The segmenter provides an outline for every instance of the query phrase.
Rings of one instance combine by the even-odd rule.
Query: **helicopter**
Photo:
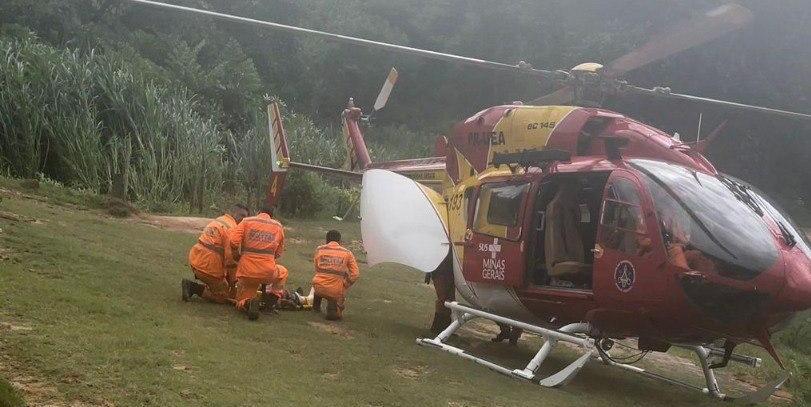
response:
[[[797,313],[811,308],[811,248],[804,233],[765,194],[743,181],[719,171],[702,153],[713,136],[691,146],[656,128],[599,106],[606,97],[638,95],[795,119],[809,120],[811,115],[676,93],[665,87],[641,88],[619,78],[625,73],[745,26],[753,17],[749,10],[731,2],[666,30],[637,49],[607,65],[587,62],[567,71],[538,70],[527,63],[508,64],[426,50],[146,0],[128,1],[323,38],[328,40],[533,77],[553,84],[559,89],[528,104],[517,102],[487,108],[454,125],[448,136],[437,139],[436,156],[392,165],[370,163],[359,128],[363,112],[351,103],[342,115],[346,138],[357,161],[348,171],[291,162],[277,107],[270,107],[273,169],[268,200],[276,199],[287,168],[314,170],[361,179],[361,231],[369,265],[396,262],[427,273],[451,272],[457,293],[468,303],[445,302],[454,319],[437,337],[416,339],[418,344],[466,358],[511,377],[550,387],[565,386],[590,362],[595,361],[668,383],[696,389],[718,399],[725,399],[714,373],[733,361],[758,367],[760,359],[733,352],[743,342],[761,346],[782,366],[769,337]],[[472,354],[447,342],[469,320],[481,318],[541,336],[545,343],[523,369],[511,369]],[[707,387],[700,387],[651,372],[610,354],[616,340],[635,337],[640,356],[679,347],[694,351],[700,363]],[[555,374],[541,378],[539,368],[560,341],[580,349],[583,354]],[[762,388],[743,397],[750,402],[764,401],[789,378],[785,373]],[[432,188],[414,180],[421,172],[437,172],[444,179]]]

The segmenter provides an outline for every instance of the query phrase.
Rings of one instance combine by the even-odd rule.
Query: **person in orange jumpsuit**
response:
[[[258,296],[260,287],[264,284],[273,284],[277,281],[280,274],[275,260],[280,257],[284,249],[284,231],[281,223],[272,218],[273,210],[265,205],[259,212],[257,216],[245,218],[234,230],[231,236],[231,246],[240,253],[236,274],[236,287],[235,302],[237,309],[246,312],[249,319],[253,320],[257,319],[261,300]]]
[[[213,302],[226,303],[232,296],[228,276],[228,269],[233,263],[231,252],[230,234],[248,213],[247,207],[241,204],[234,204],[228,212],[207,224],[195,245],[191,249],[188,256],[190,266],[196,279],[202,281],[202,284],[184,278],[181,283],[182,293],[182,299],[187,302],[194,294]]]
[[[264,296],[265,309],[269,311],[275,311],[280,300],[289,298],[291,294],[285,289],[289,274],[288,269],[284,266],[277,264],[276,273],[272,283],[263,285],[260,289],[260,293]]]
[[[314,293],[313,311],[321,312],[321,303],[323,299],[327,299],[327,320],[341,320],[345,306],[345,301],[347,289],[356,282],[359,276],[359,269],[353,253],[340,245],[341,239],[341,233],[335,230],[330,230],[326,236],[326,244],[318,247],[314,255],[315,275],[312,281]]]

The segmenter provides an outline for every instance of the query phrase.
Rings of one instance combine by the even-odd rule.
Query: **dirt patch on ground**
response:
[[[17,199],[26,199],[35,200],[41,202],[48,202],[45,198],[35,195],[25,194],[19,191],[15,190],[11,190],[0,188],[0,197],[5,197]]]
[[[12,260],[16,258],[14,250],[0,246],[0,261],[3,261]],[[0,233],[2,233],[2,229],[0,229]]]
[[[105,401],[100,401],[87,402],[78,400],[68,401],[64,395],[53,385],[39,377],[25,371],[25,367],[0,352],[0,373],[17,391],[29,407],[69,407],[104,406],[113,406],[113,404]],[[0,351],[2,351],[2,344],[0,344]]]
[[[500,333],[499,327],[493,323],[482,322],[481,320],[474,320],[464,324],[458,333],[463,336],[467,335],[471,335],[481,340],[488,342],[493,338]]]
[[[17,324],[9,322],[0,322],[0,331],[6,330],[14,332],[28,332],[33,331],[33,327],[22,324]]]
[[[29,222],[34,223],[38,221],[34,218],[33,218],[11,212],[5,211],[0,211],[0,219],[10,220],[16,222]]]
[[[136,218],[139,222],[163,229],[193,234],[199,234],[212,219],[199,217],[180,217],[170,216],[148,215],[144,215]]]
[[[352,339],[353,337],[350,331],[336,323],[322,322],[308,322],[309,325],[315,328],[333,335],[336,335],[345,339]]]
[[[334,372],[326,372],[321,375],[324,379],[332,381],[335,381],[339,379],[339,374]]]
[[[414,380],[418,379],[423,376],[429,373],[430,369],[426,366],[405,367],[403,366],[394,366],[393,369],[394,373],[400,377],[407,379]]]

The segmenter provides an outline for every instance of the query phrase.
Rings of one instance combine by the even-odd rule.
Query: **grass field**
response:
[[[165,230],[131,219],[115,219],[97,209],[81,209],[81,199],[63,191],[44,191],[52,198],[34,199],[9,190],[9,183],[1,183],[0,211],[16,215],[18,219],[0,218],[0,376],[16,384],[30,405],[203,405],[458,406],[511,406],[718,405],[703,396],[591,363],[570,385],[562,389],[547,389],[510,379],[452,355],[416,346],[414,338],[426,335],[432,313],[433,289],[422,282],[422,274],[396,267],[361,268],[361,281],[351,290],[345,322],[329,324],[313,312],[287,312],[250,322],[225,305],[180,301],[179,280],[188,274],[185,255],[197,236],[177,231]],[[321,242],[326,228],[339,227],[347,240],[359,240],[358,224],[329,221],[290,221],[287,251],[281,261],[291,270],[290,286],[309,286],[312,250]],[[516,349],[504,344],[490,344],[471,334],[458,339],[477,352],[518,366],[530,358],[537,340],[522,341]],[[576,356],[562,348],[553,355],[552,363],[561,366]],[[0,379],[0,405],[7,391]]]

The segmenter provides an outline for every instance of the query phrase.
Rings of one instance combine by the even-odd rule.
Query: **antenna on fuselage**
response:
[[[699,113],[698,125],[697,134],[695,142],[698,143],[700,140],[701,134],[701,130],[703,113]]]

